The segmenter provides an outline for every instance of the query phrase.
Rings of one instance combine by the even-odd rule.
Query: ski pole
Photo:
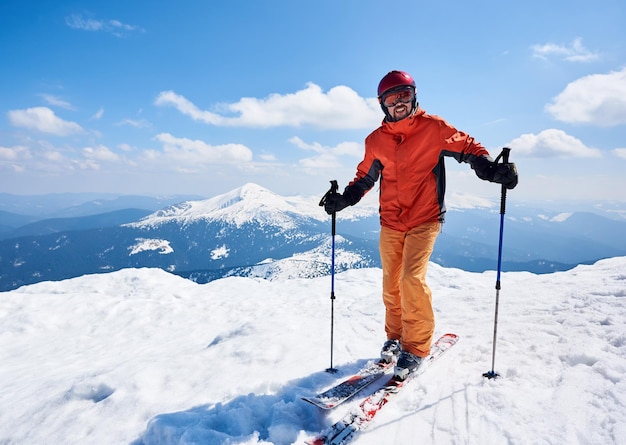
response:
[[[498,255],[496,285],[495,286],[496,292],[494,326],[493,338],[492,359],[492,365],[490,371],[483,373],[483,377],[491,379],[500,376],[494,371],[495,365],[496,344],[497,334],[498,313],[499,307],[499,295],[501,287],[501,283],[500,279],[501,275],[501,265],[502,251],[503,237],[504,219],[506,203],[506,196],[507,190],[504,183],[501,188],[500,222]],[[504,164],[509,162],[510,148],[504,147],[501,152],[495,160],[496,165],[501,157]]]
[[[334,210],[331,216],[331,292],[330,296],[331,304],[331,317],[330,340],[330,367],[326,369],[326,372],[332,373],[336,373],[337,369],[333,367],[334,332],[334,302],[335,298],[334,287],[335,263],[335,246],[336,224],[336,213]],[[338,189],[338,184],[336,180],[331,180],[331,186],[328,192],[323,197],[319,204],[320,206],[324,206],[329,195],[337,193]]]

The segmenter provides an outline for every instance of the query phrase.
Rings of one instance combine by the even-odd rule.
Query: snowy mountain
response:
[[[0,241],[0,290],[13,289],[21,285],[47,280],[57,280],[93,273],[111,271],[131,267],[156,267],[204,282],[232,274],[254,273],[255,264],[268,270],[267,262],[289,258],[309,252],[308,258],[320,258],[320,251],[327,250],[323,264],[302,268],[308,276],[313,269],[328,274],[330,258],[327,246],[330,238],[328,217],[318,205],[302,198],[283,198],[255,184],[248,184],[229,193],[205,200],[184,202],[155,212],[133,223],[86,230],[66,231],[43,236],[26,236]],[[348,259],[340,265],[340,269],[375,265],[377,260],[375,241],[345,236],[341,246],[349,248],[350,254],[336,253]],[[295,261],[305,258],[296,256]]]
[[[255,278],[229,277],[201,285],[161,270],[141,268],[26,286],[0,295],[0,441],[3,445],[40,444],[92,445],[109,444],[156,445],[299,444],[338,419],[362,398],[325,413],[299,399],[327,388],[355,371],[369,359],[375,358],[384,339],[384,313],[380,295],[381,269],[352,270],[336,275],[334,364],[340,372],[329,374],[330,282],[328,277],[269,281]],[[626,257],[619,257],[563,272],[540,275],[524,272],[503,272],[495,369],[502,377],[488,381],[481,374],[491,369],[495,272],[472,273],[431,264],[428,273],[436,316],[436,333],[455,332],[461,340],[450,352],[385,406],[369,428],[356,437],[353,444],[592,444],[617,445],[626,443]]]
[[[207,199],[184,201],[153,212],[142,218],[142,211],[129,209],[77,218],[48,219],[13,228],[14,237],[0,240],[0,291],[47,280],[56,280],[132,267],[157,267],[201,283],[227,276],[252,276],[273,279],[298,276],[309,277],[329,273],[331,260],[330,235],[330,218],[318,204],[320,197],[283,197],[255,184],[247,184],[230,192]],[[540,273],[569,269],[578,264],[588,264],[602,258],[626,255],[626,221],[610,219],[593,213],[548,211],[513,205],[507,210],[503,257],[503,270],[524,270]],[[446,219],[431,259],[438,264],[478,272],[496,269],[500,214],[498,204],[466,195],[450,194]],[[348,208],[337,215],[336,271],[379,266],[378,243],[379,224],[377,196],[373,191],[356,206]]]
[[[258,185],[250,183],[228,193],[205,200],[199,201],[190,201],[161,210],[130,226],[146,228],[150,227],[154,228],[169,223],[173,223],[183,226],[198,222],[220,222],[233,224],[237,227],[257,223],[261,226],[271,226],[282,231],[298,229],[303,219],[308,219],[319,221],[326,219],[323,210],[299,198],[291,199],[282,197]]]

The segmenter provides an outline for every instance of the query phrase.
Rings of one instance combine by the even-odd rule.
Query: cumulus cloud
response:
[[[83,148],[83,153],[86,158],[94,160],[103,161],[116,161],[120,160],[120,156],[112,151],[107,147],[103,145],[100,145],[96,147],[87,147]]]
[[[24,146],[4,147],[0,145],[0,161],[4,160],[7,161],[15,161],[23,159],[29,159],[32,157],[28,148]]]
[[[533,57],[543,59],[547,59],[553,56],[558,57],[571,62],[588,62],[597,59],[600,55],[596,52],[592,52],[583,46],[581,38],[577,38],[569,45],[560,45],[552,43],[548,43],[539,45],[533,45],[531,48],[533,52]]]
[[[55,150],[47,150],[42,153],[39,154],[42,158],[48,161],[57,162],[61,162],[65,160],[66,159],[64,155],[60,152]]]
[[[330,153],[334,155],[346,155],[355,157],[359,157],[363,156],[364,150],[362,144],[355,142],[342,142],[335,146],[324,146],[318,142],[308,143],[304,142],[300,137],[293,137],[288,140],[290,142],[299,148],[308,151],[313,151],[319,153]]]
[[[603,126],[613,126],[626,124],[626,67],[619,71],[606,74],[595,74],[580,78],[567,85],[564,91],[554,98],[552,102],[546,106],[546,111],[558,120],[571,123],[582,123]]]
[[[65,169],[67,159],[63,154],[47,141],[41,140],[34,141],[30,140],[27,146],[23,145],[18,145],[10,147],[6,147],[0,146],[0,171],[6,168],[18,173],[33,172],[59,173]]]
[[[318,86],[310,82],[304,89],[288,94],[273,94],[263,99],[253,98],[242,98],[236,103],[220,105],[223,114],[200,109],[186,98],[172,91],[160,92],[154,103],[159,106],[172,106],[182,113],[194,119],[214,126],[266,127],[290,126],[297,127],[308,125],[323,129],[346,129],[369,128],[377,126],[382,119],[378,103],[375,98],[362,98],[353,90],[346,86],[337,86],[325,92]]]
[[[60,136],[64,136],[82,132],[83,130],[81,126],[74,122],[64,120],[56,116],[52,110],[46,107],[35,107],[22,110],[13,110],[8,112],[9,121],[13,126],[25,128],[38,131],[44,133]]]
[[[303,150],[316,152],[315,156],[304,158],[299,161],[299,165],[308,168],[333,168],[340,165],[339,156],[349,156],[359,158],[363,156],[363,145],[355,142],[344,142],[332,147],[324,146],[316,142],[308,144],[298,137],[294,137],[288,140],[297,147]]]
[[[138,31],[142,32],[145,30],[139,26],[126,24],[118,20],[97,20],[89,18],[86,18],[79,14],[73,14],[66,17],[65,21],[68,26],[73,29],[95,32],[100,31],[109,33],[118,37],[122,37],[128,33]]]
[[[613,153],[617,156],[623,159],[626,159],[626,148],[618,148],[613,150]]]
[[[543,131],[538,134],[524,134],[510,142],[507,145],[513,149],[515,153],[530,157],[551,158],[556,157],[561,158],[565,157],[586,158],[601,157],[601,152],[597,149],[588,147],[578,139],[558,129],[549,129]]]
[[[154,138],[163,144],[163,152],[149,151],[144,152],[144,156],[155,160],[164,157],[174,162],[189,165],[205,165],[215,163],[246,163],[251,161],[253,156],[252,151],[247,147],[241,144],[210,145],[203,141],[184,138],[178,138],[168,133],[161,133]]]

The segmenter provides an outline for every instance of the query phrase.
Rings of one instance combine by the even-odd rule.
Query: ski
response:
[[[363,429],[373,420],[375,416],[389,400],[411,381],[423,373],[439,358],[453,346],[457,343],[459,337],[455,334],[444,334],[432,345],[430,354],[425,358],[417,371],[411,374],[405,379],[401,381],[392,377],[379,389],[363,400],[361,404],[355,407],[336,423],[323,431],[318,435],[306,443],[310,445],[342,445],[348,443],[357,432]]]
[[[302,397],[303,400],[325,410],[331,409],[343,403],[355,395],[369,385],[383,376],[387,370],[393,367],[395,363],[394,361],[388,363],[381,360],[371,360],[357,373],[336,385],[319,394],[309,397]]]

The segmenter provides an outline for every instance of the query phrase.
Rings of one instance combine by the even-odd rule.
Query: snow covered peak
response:
[[[298,209],[304,205],[313,206],[313,203],[304,203],[298,200],[298,205],[254,183],[248,183],[239,188],[206,200],[196,201],[189,201],[160,210],[146,217],[139,222],[131,225],[136,227],[155,226],[170,222],[175,222],[185,225],[201,220],[212,221],[220,220],[240,226],[246,223],[253,221],[263,224],[279,225],[284,229],[289,229],[298,226],[293,219],[299,216],[310,216]]]
[[[319,201],[325,190],[320,191],[319,196],[297,196],[287,197],[281,196],[255,183],[248,183],[229,192],[205,200],[188,201],[160,210],[129,226],[134,227],[153,227],[172,222],[185,225],[202,220],[209,221],[222,221],[239,226],[253,221],[262,225],[280,226],[285,230],[296,228],[303,218],[318,221],[326,221],[329,217],[319,205]],[[378,193],[367,193],[357,206],[349,207],[337,215],[339,220],[356,220],[378,215]],[[452,209],[490,208],[496,205],[485,199],[473,197],[469,195],[452,194],[448,207]]]

